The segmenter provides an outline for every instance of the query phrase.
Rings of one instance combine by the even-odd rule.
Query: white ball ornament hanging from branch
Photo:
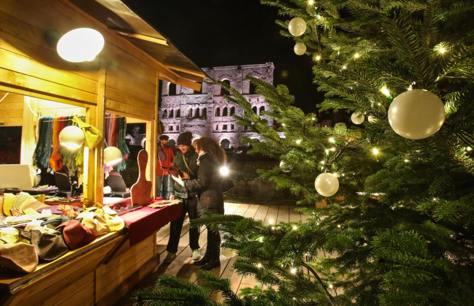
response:
[[[294,45],[294,52],[295,54],[300,56],[304,54],[306,54],[305,53],[307,49],[305,44],[301,42],[299,42]]]
[[[304,19],[300,17],[296,17],[292,19],[291,19],[288,25],[288,29],[291,35],[295,37],[298,37],[304,34],[306,30],[307,25]]]
[[[321,195],[325,197],[329,197],[332,196],[337,193],[337,192],[339,188],[339,183],[337,175],[330,173],[322,173],[317,176],[317,177],[315,181],[315,188],[317,192]]]
[[[279,166],[282,171],[283,172],[287,173],[291,172],[292,168],[291,165],[287,164],[287,162],[286,162],[282,160],[281,162],[280,160]]]
[[[353,124],[359,125],[363,123],[365,121],[365,117],[363,113],[359,112],[354,112],[351,116],[351,120]]]
[[[390,105],[388,112],[388,117],[389,123],[393,130],[399,135],[405,138],[416,140],[427,138],[439,131],[443,124],[445,119],[445,113],[444,106],[440,98],[436,95],[426,90],[414,89],[405,92],[397,96]]]

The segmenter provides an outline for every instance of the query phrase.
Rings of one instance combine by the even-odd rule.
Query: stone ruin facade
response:
[[[218,85],[203,83],[201,92],[196,92],[192,90],[163,80],[161,91],[161,102],[159,114],[163,127],[163,134],[168,135],[170,139],[176,141],[179,134],[184,131],[191,131],[195,137],[210,136],[218,140],[221,146],[226,149],[236,149],[243,145],[239,142],[242,136],[260,140],[261,136],[253,132],[248,131],[246,127],[237,124],[234,115],[243,115],[243,110],[237,105],[229,101],[225,97],[226,91]],[[274,66],[272,62],[262,64],[231,66],[223,66],[201,69],[213,79],[225,82],[243,94],[251,104],[254,112],[263,116],[263,112],[268,111],[269,107],[263,96],[256,94],[254,88],[246,78],[249,75],[273,84],[273,78]],[[274,124],[269,119],[265,117],[270,126]]]

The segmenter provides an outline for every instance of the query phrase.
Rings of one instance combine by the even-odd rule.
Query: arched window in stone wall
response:
[[[259,114],[263,114],[261,113],[265,111],[265,107],[264,106],[260,106],[259,110]]]
[[[169,86],[168,91],[168,95],[176,95],[176,84],[170,83]]]
[[[229,91],[223,86],[221,86],[221,95],[229,95]],[[228,80],[222,80],[222,82],[225,86],[230,87],[230,81]]]
[[[200,116],[200,112],[199,108],[196,108],[195,110],[194,117],[199,118]]]
[[[222,139],[220,142],[220,146],[224,149],[230,149],[230,141],[227,139]]]
[[[192,118],[193,114],[193,110],[190,108],[188,111],[188,115],[187,116],[188,118]]]
[[[207,108],[203,108],[202,113],[201,111],[201,116],[203,119],[207,119]]]
[[[181,117],[180,110],[181,109],[177,109],[176,112],[176,118],[180,118]]]
[[[224,107],[222,114],[222,116],[228,116],[228,111],[227,107]]]
[[[256,94],[256,86],[251,82],[250,81],[249,90],[249,94]]]
[[[173,126],[171,124],[169,127],[169,131],[173,131]]]
[[[235,108],[233,105],[230,109],[230,114],[228,115],[232,116],[235,115]]]
[[[169,118],[173,118],[174,116],[174,111],[172,108],[169,113]]]
[[[218,106],[215,111],[215,117],[219,117],[220,115],[220,109]]]
[[[252,110],[256,115],[257,113],[257,108],[258,107],[254,106],[253,105]]]
[[[164,110],[162,114],[162,118],[167,118],[168,117],[168,113],[167,110]]]

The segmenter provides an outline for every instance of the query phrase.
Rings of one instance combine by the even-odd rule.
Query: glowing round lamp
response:
[[[230,170],[225,164],[223,167],[222,165],[219,169],[219,172],[221,176],[226,177],[230,174]]]
[[[122,152],[117,147],[113,146],[110,146],[104,149],[104,164],[107,166],[114,166],[118,164],[122,161]]]
[[[66,61],[78,63],[81,62],[88,62],[93,61],[102,50],[105,42],[104,38],[100,32],[90,28],[77,28],[66,33],[60,38],[57,44],[57,51],[60,57]]]
[[[85,137],[84,133],[78,126],[70,125],[72,126],[67,126],[62,129],[59,134],[59,141],[60,145],[70,151],[75,151],[79,149],[83,146]]]

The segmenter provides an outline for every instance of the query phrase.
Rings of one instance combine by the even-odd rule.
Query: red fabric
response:
[[[130,245],[135,244],[143,240],[171,221],[176,219],[183,215],[184,211],[182,205],[171,205],[161,208],[151,208],[146,206],[121,215],[121,218],[124,220],[129,233]]]
[[[169,175],[169,171],[168,169],[172,167],[173,163],[174,153],[172,148],[165,146],[167,147],[161,147],[161,145],[158,149],[158,155],[156,169],[156,175],[158,176],[162,176]]]
[[[95,237],[94,233],[89,229],[81,224],[81,222],[77,220],[70,220],[58,226],[63,228],[62,234],[65,242],[69,249],[73,250],[86,245],[93,241]]]
[[[58,117],[53,120],[52,143],[52,153],[49,161],[51,169],[56,172],[57,171],[61,170],[63,168],[63,164],[60,152],[59,135],[60,131],[66,126],[65,121],[63,117]]]

